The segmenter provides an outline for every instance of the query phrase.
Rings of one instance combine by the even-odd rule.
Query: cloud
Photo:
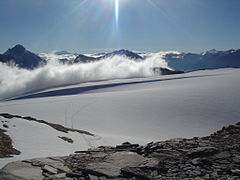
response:
[[[146,77],[153,76],[152,67],[167,67],[166,62],[161,58],[163,54],[159,53],[150,56],[146,59],[142,61],[135,61],[122,56],[116,56],[109,58],[104,59],[100,61],[83,64],[78,64],[68,65],[59,63],[54,57],[49,61],[47,65],[38,68],[34,70],[19,69],[19,68],[13,66],[11,67],[4,64],[0,62],[0,99],[3,99],[21,95],[34,91],[40,90],[63,85],[72,84],[82,83],[90,81],[103,80],[125,78]]]

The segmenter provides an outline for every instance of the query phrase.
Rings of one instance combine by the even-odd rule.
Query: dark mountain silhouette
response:
[[[60,60],[64,63],[71,63],[69,64],[76,63],[84,63],[96,61],[111,57],[118,55],[119,56],[124,56],[131,59],[144,59],[136,53],[126,50],[121,49],[123,50],[119,50],[109,53],[103,53],[101,54],[102,56],[96,58],[94,57],[84,55],[80,54],[77,57],[74,61],[66,62],[68,61],[62,60]]]
[[[87,56],[80,54],[76,57],[76,58],[72,60],[66,59],[59,59],[60,62],[64,64],[70,64],[81,63],[85,63],[92,62],[97,60],[99,60],[93,57]]]
[[[16,46],[12,48],[7,50],[3,55],[0,55],[0,61],[4,63],[10,64],[14,64],[20,68],[33,69],[41,65],[46,64],[46,63],[47,62],[37,55],[27,50],[21,45],[16,45]]]
[[[73,54],[67,51],[57,51],[55,52],[54,53],[54,54],[59,55],[66,55]]]
[[[104,56],[100,57],[101,59],[110,57],[117,56],[115,55],[123,56],[127,57],[131,59],[143,59],[143,57],[142,57],[136,53],[133,52],[128,50],[121,49],[121,50],[114,51],[110,53],[105,54]]]
[[[171,70],[167,68],[157,67],[155,67],[152,69],[155,75],[166,75],[181,74],[185,72],[183,71],[179,71]]]
[[[181,71],[185,71],[186,72],[204,69],[211,69],[231,67],[240,67],[240,49],[236,50],[220,51],[215,50],[211,50],[204,53],[197,54],[195,53],[168,53],[163,57],[167,62],[169,67],[176,71],[173,72]],[[0,61],[9,65],[15,64],[17,66],[21,68],[29,69],[33,69],[39,66],[47,63],[48,62],[37,55],[27,50],[21,45],[17,45],[12,48],[7,50],[4,54],[0,54]],[[143,60],[144,58],[136,53],[128,50],[121,49],[121,50],[114,51],[110,53],[103,53],[102,56],[96,57],[88,56],[80,54],[77,55],[76,59],[72,60],[66,59],[59,59],[60,62],[68,64],[81,63],[85,63],[102,60],[110,57],[117,56],[124,56],[130,59],[137,60]],[[60,51],[55,53],[58,55],[71,54],[66,51]],[[172,72],[161,71],[161,73],[171,74]]]

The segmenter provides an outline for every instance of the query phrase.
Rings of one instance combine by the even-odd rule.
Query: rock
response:
[[[232,169],[231,171],[233,175],[239,176],[240,178],[240,169]]]
[[[69,143],[73,143],[74,142],[71,138],[58,136],[58,138],[59,138]]]
[[[37,167],[33,166],[29,163],[22,162],[18,161],[19,162],[15,162],[7,164],[2,170],[1,168],[0,175],[1,179],[8,180],[28,180],[32,179],[37,180],[41,180],[45,177],[42,175],[42,171],[40,167]]]
[[[213,164],[213,162],[207,158],[198,158],[198,160],[195,159],[195,160],[196,161],[192,160],[192,164],[195,165],[196,165],[207,168],[212,166]],[[195,161],[196,164],[194,164]]]
[[[211,156],[217,153],[218,151],[218,149],[214,147],[198,147],[200,148],[196,148],[192,150],[188,153],[188,156],[192,158],[199,157]]]
[[[221,152],[215,155],[217,159],[227,159],[231,157],[231,156],[230,152],[226,151],[222,151],[224,152]]]
[[[118,145],[117,144],[116,149],[134,149],[140,146],[138,145],[140,144],[132,144],[128,142],[124,142],[126,143],[122,143],[122,145]]]
[[[22,153],[13,147],[13,143],[11,137],[6,133],[7,131],[3,129],[0,128],[0,158],[11,157],[13,156],[11,155],[20,155],[18,154]]]
[[[89,177],[89,180],[98,180],[100,179],[96,176],[91,175],[87,176]]]
[[[157,169],[159,165],[159,160],[155,158],[148,158],[144,163],[139,166],[140,167],[149,168],[153,169]]]
[[[201,171],[197,170],[188,170],[186,174],[190,177],[197,177],[201,176],[202,172],[201,174]]]
[[[176,159],[179,159],[181,154],[180,152],[174,150],[168,149],[156,149],[155,151],[154,149],[154,153],[153,151],[150,156],[155,158],[159,160],[160,161],[168,161]]]
[[[116,152],[114,153],[109,155],[104,161],[87,164],[86,169],[83,171],[93,175],[111,177],[116,177],[120,176],[121,170],[121,168],[128,167],[135,167],[139,166],[145,162],[149,158],[145,158],[141,156],[136,153],[132,152]]]
[[[123,177],[128,179],[131,178],[135,177],[137,179],[146,180],[150,180],[152,179],[150,175],[149,177],[149,172],[147,172],[148,170],[143,168],[133,167],[125,167],[127,168],[122,168],[121,171],[121,173]]]
[[[177,71],[166,68],[159,67],[155,67],[153,68],[152,69],[153,73],[156,75],[166,75],[181,74],[185,72],[183,71]]]
[[[6,124],[3,124],[4,129],[5,128],[9,128],[10,127]]]
[[[233,162],[238,163],[236,164],[240,164],[240,155],[234,155],[233,159],[232,157]]]
[[[191,163],[193,165],[199,165],[200,161],[200,158],[196,158],[192,160]]]
[[[44,172],[50,175],[56,175],[58,171],[58,170],[48,165],[46,165],[42,168],[43,172]]]
[[[84,176],[82,172],[68,172],[70,173],[66,173],[66,177],[73,178],[85,177]]]
[[[64,158],[57,157],[53,157],[51,158],[37,158],[29,160],[25,160],[25,162],[27,162],[31,163],[32,167],[33,166],[43,167],[42,168],[46,165],[47,165],[58,170],[59,173],[63,173],[70,172],[70,169],[64,164],[64,160],[63,160]]]
[[[61,174],[57,174],[53,176],[53,178],[62,179],[60,178],[65,178],[66,177],[66,173],[59,173]]]
[[[120,167],[116,166],[113,165],[113,164],[106,162],[101,162],[103,163],[98,162],[98,163],[87,164],[89,165],[84,169],[81,170],[86,174],[89,174],[97,176],[102,176],[111,178],[114,177],[118,177],[120,174]]]

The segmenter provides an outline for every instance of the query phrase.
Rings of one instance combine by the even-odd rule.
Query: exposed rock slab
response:
[[[33,179],[36,180],[40,180],[44,179],[44,176],[42,174],[42,172],[41,167],[36,166],[32,166],[31,164],[25,162],[21,162],[20,161],[16,162],[13,162],[6,165],[1,171],[1,179],[10,180],[29,180]]]
[[[127,166],[134,167],[140,166],[142,164],[149,159],[142,156],[137,154],[138,153],[131,152],[125,151],[127,152],[115,152],[108,155],[104,160],[99,162],[89,163],[84,170],[84,171],[88,171],[93,174],[100,175],[108,177],[116,177],[120,176],[121,172],[121,169]]]

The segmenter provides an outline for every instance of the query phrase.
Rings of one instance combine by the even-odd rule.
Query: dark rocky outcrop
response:
[[[81,55],[78,55],[74,61],[71,62],[73,63],[86,63],[96,61],[97,59],[93,57],[83,55],[79,54]]]
[[[205,179],[214,180],[238,180],[240,176],[240,123],[226,127],[209,136],[201,138],[183,139],[182,138],[150,143],[144,146],[127,142],[115,147],[107,147],[103,146],[85,151],[79,151],[74,154],[64,157],[46,158],[29,160],[25,161],[10,163],[3,168],[0,172],[0,176],[6,180],[27,179],[25,176],[28,174],[28,178],[36,179],[55,180],[59,179],[78,180],[178,180],[182,179],[187,180],[201,180]],[[29,173],[15,173],[22,170]]]
[[[183,71],[179,71],[171,70],[167,68],[157,67],[156,67],[152,69],[154,74],[157,75],[171,75],[178,74],[182,74],[185,72]]]
[[[43,59],[37,55],[27,50],[21,45],[17,45],[14,47],[9,49],[2,55],[0,55],[0,61],[9,65],[15,65],[21,68],[29,69],[33,69],[42,65],[46,64],[46,60]]]
[[[69,143],[73,143],[74,141],[70,138],[66,137],[62,136],[64,137],[59,136],[57,137]]]
[[[19,151],[13,147],[11,138],[6,134],[6,130],[0,128],[0,158],[8,157],[12,157],[12,155],[19,155],[20,153],[20,151]]]

